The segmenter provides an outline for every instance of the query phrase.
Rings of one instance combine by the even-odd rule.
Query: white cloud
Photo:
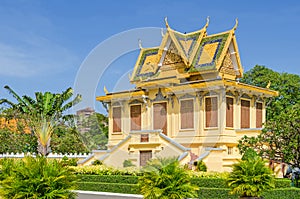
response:
[[[30,39],[26,36],[23,41],[19,41],[17,44],[7,43],[0,41],[0,75],[6,76],[17,77],[29,77],[47,73],[48,74],[58,73],[64,71],[73,66],[76,60],[75,56],[72,53],[62,46],[61,46],[42,37],[34,35],[30,35]]]

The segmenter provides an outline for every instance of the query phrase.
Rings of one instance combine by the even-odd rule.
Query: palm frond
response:
[[[6,104],[12,107],[15,107],[15,104],[7,99],[0,99],[0,106],[2,104]]]
[[[79,94],[70,102],[69,102],[66,104],[61,108],[63,110],[61,111],[66,111],[67,110],[74,106],[80,102],[81,102],[82,98],[83,97]]]
[[[19,103],[25,105],[26,104],[20,96],[11,88],[7,85],[3,87],[7,90],[8,90],[9,94],[11,94],[18,102]]]

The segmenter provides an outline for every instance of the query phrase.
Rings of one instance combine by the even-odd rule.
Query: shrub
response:
[[[95,160],[92,164],[93,165],[103,165],[103,162],[99,160]]]
[[[207,178],[216,178],[227,179],[228,175],[229,177],[229,172],[221,172],[223,173],[217,172],[209,172],[197,171],[193,171],[192,173],[191,171],[191,175],[192,177]]]
[[[196,186],[190,184],[190,177],[187,171],[179,165],[179,161],[175,158],[165,158],[167,159],[161,158],[163,159],[153,159],[149,161],[143,170],[143,175],[139,179],[139,185],[141,194],[143,194],[145,199],[152,199],[159,198],[166,199],[170,198],[171,199],[175,199],[192,198],[197,196],[196,192],[197,188]]]
[[[131,160],[124,160],[123,165],[123,167],[130,167],[135,166],[132,162]]]
[[[201,171],[206,172],[207,171],[207,167],[203,161],[202,160],[198,160],[200,161],[196,162],[196,171]]]
[[[14,198],[31,198],[35,199],[58,198],[75,198],[75,193],[70,191],[76,189],[76,176],[67,168],[63,166],[63,164],[56,160],[49,160],[44,157],[39,156],[35,158],[28,156],[21,160],[6,160],[2,161],[2,169],[0,187],[0,194],[4,199],[7,198],[9,199]]]
[[[233,171],[229,176],[227,180],[228,181],[228,185],[231,189],[231,194],[238,194],[243,197],[260,197],[263,192],[264,191],[274,187],[274,180],[272,175],[272,171],[267,167],[265,165],[265,161],[258,157],[254,157],[256,158],[249,159],[242,161],[233,165]]]
[[[69,158],[66,156],[64,156],[61,161],[61,163],[65,166],[77,166],[78,158]]]
[[[104,165],[96,165],[92,166],[85,166],[69,167],[74,170],[75,174],[80,174],[99,175],[123,175],[138,176],[143,174],[136,168],[130,167],[122,169],[118,169],[113,167],[109,167]]]
[[[255,159],[253,158],[258,157],[258,155],[254,149],[250,148],[248,148],[243,155],[241,159],[244,160]]]

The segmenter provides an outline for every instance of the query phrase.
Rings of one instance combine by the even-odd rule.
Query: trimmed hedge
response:
[[[118,193],[139,194],[138,181],[138,176],[114,175],[78,175],[78,189],[81,190],[92,191],[109,192]],[[237,195],[230,195],[229,193],[230,189],[227,187],[226,180],[221,178],[213,178],[195,177],[191,179],[191,183],[198,186],[200,188],[199,193],[199,199],[218,199],[222,198],[227,199],[238,199]],[[263,194],[264,199],[300,199],[300,189],[295,188],[291,188],[291,183],[289,179],[275,179],[275,185],[276,189],[270,190]]]
[[[226,181],[224,179],[218,178],[192,178],[191,180],[191,184],[197,185],[198,187],[213,188],[228,188],[226,184]]]
[[[140,194],[138,186],[135,184],[108,183],[96,182],[79,182],[78,185],[79,190],[91,191],[108,192],[119,193],[136,194]],[[238,195],[230,195],[229,193],[230,189],[226,188],[210,188],[200,187],[200,190],[198,191],[199,195],[199,199],[221,199],[219,198],[226,199],[238,199]],[[279,189],[276,189],[268,191],[267,192],[263,194],[264,199],[299,199],[300,197],[300,189],[298,188],[283,188]]]
[[[199,195],[199,199],[238,199],[238,196],[234,195],[230,195],[229,193],[230,189],[226,188],[212,188],[200,187],[200,190],[198,191]]]
[[[268,191],[267,192],[263,194],[264,199],[299,199],[300,197],[300,189],[298,188],[282,188],[280,189],[276,189]]]
[[[236,195],[230,195],[229,193],[230,189],[226,188],[207,188],[201,187],[199,191],[199,199],[225,199],[238,199],[238,196]],[[268,191],[263,194],[263,198],[266,199],[299,199],[300,197],[300,189],[298,188],[283,188],[279,189],[275,189]]]
[[[79,182],[99,182],[112,183],[129,184],[137,184],[138,182],[138,178],[137,176],[133,176],[115,175],[77,175],[78,177]]]
[[[279,188],[277,189],[282,188],[291,188],[291,181],[290,179],[282,178],[276,178],[275,181],[275,187],[276,189]]]
[[[226,185],[226,180],[221,178],[192,178],[191,181],[191,183],[197,185],[198,187],[213,188],[228,188],[227,183]],[[275,178],[275,188],[290,188],[291,186],[291,181],[288,179],[281,179],[277,178],[276,180]]]
[[[118,193],[137,194],[139,194],[139,189],[137,184],[130,184],[112,183],[94,182],[78,182],[78,190],[89,191],[107,192]]]

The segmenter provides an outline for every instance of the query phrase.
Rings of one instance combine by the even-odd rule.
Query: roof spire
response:
[[[138,44],[140,49],[144,48],[142,46],[142,40],[140,39],[138,39]]]
[[[165,17],[165,20],[166,28],[169,28],[169,23],[168,25],[167,17]]]
[[[206,29],[208,26],[210,21],[210,17],[208,16],[207,15],[206,22],[206,23],[204,27]]]
[[[235,31],[238,25],[238,18],[236,18],[235,22],[236,20],[234,27],[233,26],[233,31]]]
[[[107,94],[109,93],[109,92],[106,87],[105,85],[103,89],[106,95]]]

